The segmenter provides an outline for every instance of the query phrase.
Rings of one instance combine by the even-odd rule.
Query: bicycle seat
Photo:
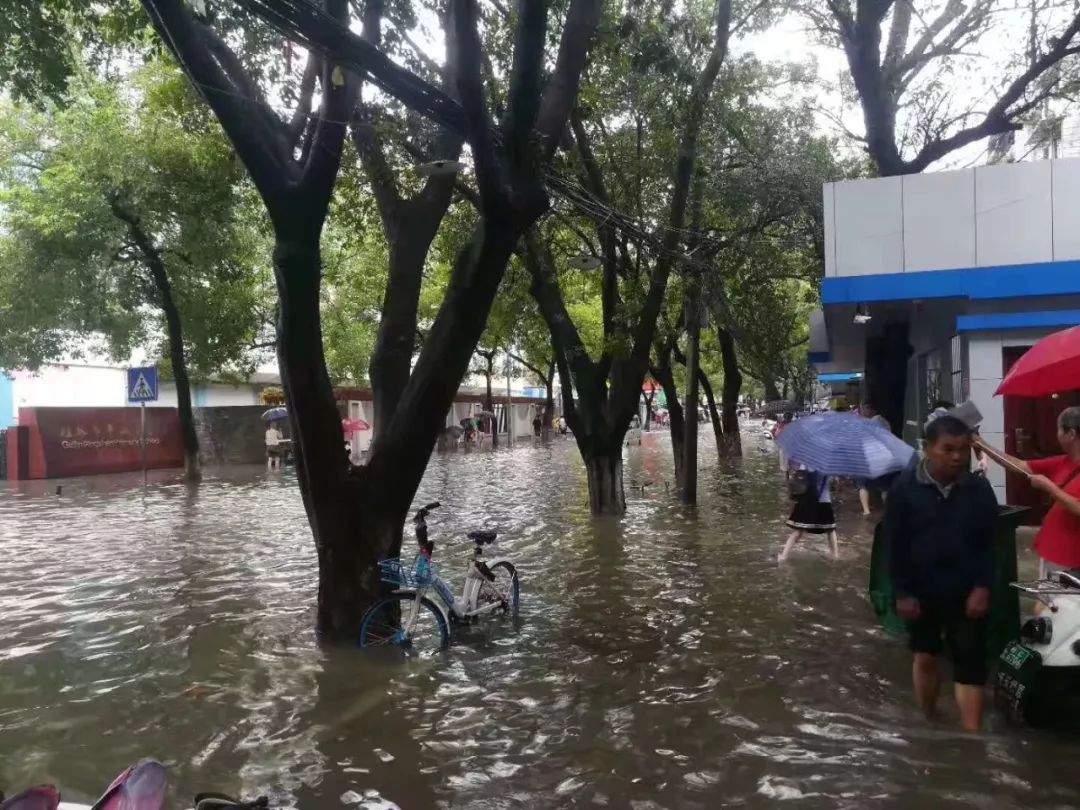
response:
[[[469,532],[467,536],[479,545],[493,542],[496,540],[498,532],[495,530],[479,530],[475,531]]]

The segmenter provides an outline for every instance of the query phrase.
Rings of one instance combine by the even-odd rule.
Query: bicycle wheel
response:
[[[514,617],[518,615],[520,592],[519,578],[516,569],[510,562],[500,561],[491,566],[490,569],[495,578],[494,582],[483,581],[478,594],[478,603],[482,605],[493,602],[498,602],[502,606],[494,612]]]
[[[416,619],[407,634],[404,626],[416,605],[415,593],[404,592],[392,594],[373,605],[364,616],[360,627],[359,646],[366,648],[397,648],[414,657],[428,657],[448,648],[450,638],[450,632],[443,614],[432,601],[425,597],[421,598]]]

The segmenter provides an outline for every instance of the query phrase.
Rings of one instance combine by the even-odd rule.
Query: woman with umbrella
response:
[[[828,534],[834,556],[838,556],[838,547],[829,481],[831,475],[873,480],[904,469],[915,451],[888,431],[853,413],[826,413],[795,420],[778,435],[777,442],[792,464],[802,468],[792,476],[789,486],[796,503],[788,522],[793,531],[778,559],[785,560],[796,542],[806,533]]]
[[[786,525],[793,530],[778,557],[779,562],[785,562],[796,542],[806,534],[820,535],[827,534],[834,558],[839,558],[838,539],[834,512],[831,499],[830,477],[807,469],[803,465],[793,476],[793,486],[804,491],[797,498]]]
[[[265,433],[265,442],[268,468],[281,467],[284,461],[284,453],[287,448],[284,436],[279,425],[289,418],[285,407],[275,407],[269,409],[262,414],[262,418],[267,426]]]

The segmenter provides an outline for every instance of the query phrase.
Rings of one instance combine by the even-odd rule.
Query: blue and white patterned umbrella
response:
[[[791,461],[823,474],[872,479],[905,469],[915,451],[890,432],[853,413],[840,414],[826,413],[798,419],[787,426],[776,439],[777,443]]]
[[[267,422],[282,421],[288,419],[288,412],[286,408],[281,406],[268,409],[262,415],[262,419]]]

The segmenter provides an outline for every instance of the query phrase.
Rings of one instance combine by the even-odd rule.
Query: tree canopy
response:
[[[118,83],[99,81],[84,73],[72,80],[69,103],[42,110],[11,102],[0,111],[0,188],[3,216],[0,270],[0,366],[33,365],[86,350],[88,336],[113,358],[126,359],[136,347],[148,349],[151,357],[169,354],[159,294],[127,219],[133,219],[163,258],[184,326],[185,353],[192,372],[198,376],[244,375],[258,362],[268,305],[266,235],[230,149],[178,70],[154,61]]]

